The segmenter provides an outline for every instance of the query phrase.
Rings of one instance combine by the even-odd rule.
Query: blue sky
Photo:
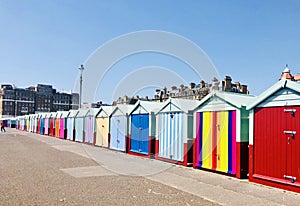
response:
[[[254,1],[223,1],[217,0],[207,1],[151,0],[153,1],[139,0],[42,0],[0,0],[0,55],[1,63],[0,83],[10,83],[18,86],[25,87],[39,83],[53,84],[56,89],[72,90],[78,78],[79,72],[78,67],[99,47],[108,41],[126,33],[144,30],[160,30],[178,34],[194,42],[207,53],[216,67],[221,77],[229,74],[234,80],[248,85],[251,93],[258,95],[277,81],[284,67],[288,63],[292,73],[295,74],[300,72],[300,2],[296,0],[276,1],[278,0]],[[115,67],[128,72],[139,67],[155,65],[167,67],[183,75],[186,81],[200,82],[192,73],[185,73],[185,65],[165,55],[144,53],[136,55],[118,63]],[[97,91],[96,100],[110,101],[109,96],[120,77],[112,74],[106,81],[105,90]],[[154,92],[148,95],[153,96]]]

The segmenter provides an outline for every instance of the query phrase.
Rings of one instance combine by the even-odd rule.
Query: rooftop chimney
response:
[[[227,92],[231,92],[232,84],[231,82],[232,80],[230,76],[225,76],[224,80],[223,89],[223,90]]]
[[[219,81],[215,76],[212,80],[212,90],[219,90],[219,84],[221,83]]]

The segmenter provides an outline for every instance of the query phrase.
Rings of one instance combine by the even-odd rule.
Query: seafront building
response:
[[[58,92],[54,89],[52,85],[36,84],[38,85],[26,88],[19,88],[9,84],[2,84],[0,91],[0,117],[4,117],[19,116],[23,115],[39,113],[48,112],[67,111],[71,109],[79,109],[79,96],[77,93],[65,92]]]

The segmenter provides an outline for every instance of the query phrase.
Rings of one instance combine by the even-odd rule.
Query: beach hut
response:
[[[40,124],[40,134],[42,134],[42,136],[45,132],[45,120],[48,113],[41,113],[39,116],[40,122],[39,120]],[[48,127],[48,124],[47,125]]]
[[[19,131],[20,129],[20,117],[16,117],[16,127]]]
[[[129,126],[130,126],[129,130],[128,153],[130,154],[149,157],[153,156],[155,153],[155,144],[156,122],[156,118],[155,113],[162,107],[163,103],[154,102],[146,101],[137,101],[132,110],[129,114]]]
[[[247,106],[247,109],[250,110],[249,137],[249,181],[264,184],[266,185],[293,191],[300,192],[300,84],[286,79],[282,79],[275,84],[260,95],[258,97],[254,102]]]
[[[24,118],[24,131],[27,131],[28,132],[30,128],[29,126],[30,120],[30,115],[25,115]]]
[[[59,138],[63,139],[66,139],[67,135],[67,118],[70,112],[68,111],[64,111],[61,113],[60,120],[59,136]]]
[[[21,126],[22,124],[21,129],[23,131],[25,131],[26,127],[26,118],[27,117],[23,116],[21,118]]]
[[[193,144],[193,114],[192,110],[199,104],[199,101],[195,100],[173,98],[166,100],[161,109],[156,114],[156,159],[162,160],[186,166],[192,164],[193,152],[192,148]]]
[[[20,130],[24,131],[25,129],[25,125],[26,119],[25,121],[25,116],[21,116],[20,119]]]
[[[16,118],[12,118],[11,121],[11,128],[16,128],[16,120],[17,122]]]
[[[90,108],[87,113],[85,117],[84,132],[84,143],[91,144],[95,144],[95,139],[96,135],[95,128],[95,118],[100,109],[98,108]]]
[[[77,110],[70,110],[68,115],[67,118],[67,135],[66,139],[74,141],[75,139],[75,118],[79,111]]]
[[[49,119],[51,115],[51,113],[46,113],[44,119],[44,135],[49,135],[49,123],[50,119]]]
[[[58,138],[62,138],[60,137],[61,131],[61,127],[64,133],[64,122],[62,116],[65,112],[66,114],[66,111],[58,111],[56,112],[57,114],[55,120],[55,132],[54,136]],[[60,124],[62,123],[63,125]],[[62,136],[64,136],[63,134]]]
[[[27,127],[28,128],[27,131],[29,132],[33,132],[33,115],[35,114],[30,114],[29,116],[28,114]]]
[[[37,114],[37,128],[36,133],[40,133],[40,129],[41,123],[40,125],[41,118],[41,114]]]
[[[97,115],[96,116],[96,126],[95,124],[96,130],[96,136],[95,145],[108,148],[109,147],[110,135],[109,129],[110,117],[111,114],[115,108],[115,106],[101,106],[99,111]]]
[[[18,130],[22,130],[22,117],[18,117]]]
[[[34,132],[35,130],[35,126],[36,126],[35,122],[35,118],[36,114],[31,114],[29,115],[28,116],[28,121],[27,119],[29,128],[28,132],[29,131],[30,132]]]
[[[63,111],[58,111],[56,112],[57,114],[55,120],[55,132],[54,136],[59,138],[60,136],[60,129],[61,117],[63,113]]]
[[[14,120],[15,124],[15,128],[18,129],[18,117],[15,117]]]
[[[247,178],[248,170],[248,149],[249,137],[248,133],[249,127],[249,113],[246,109],[247,104],[251,103],[255,97],[251,95],[240,94],[238,93],[214,91],[202,99],[197,107],[194,111],[194,147],[194,161],[193,166],[196,168],[202,168],[232,175],[238,178]]]
[[[35,114],[33,118],[34,123],[33,132],[36,133],[37,133],[38,129],[38,120],[39,114]]]
[[[115,107],[115,108],[110,117],[110,143],[109,148],[115,150],[126,152],[126,148],[128,135],[128,116],[129,112],[133,109],[134,105],[126,105],[120,104]]]
[[[25,117],[23,116],[19,116],[18,119],[18,128],[19,130],[23,130],[23,123],[24,125],[23,121],[24,122],[23,118]]]
[[[56,112],[51,112],[50,116],[49,117],[49,126],[48,124],[49,128],[49,136],[55,136],[55,121],[57,114]]]
[[[17,118],[17,126],[18,130],[21,130],[21,117],[19,115]]]
[[[37,114],[33,114],[32,116],[31,114],[31,119],[32,127],[31,125],[32,131],[31,132],[35,133],[37,130]]]
[[[28,119],[29,119],[30,124],[29,127],[29,129],[30,127],[29,132],[33,132],[32,133],[36,131],[36,114],[30,114]]]
[[[22,129],[23,131],[27,131],[27,123],[28,115],[24,115],[23,117],[22,115],[22,126],[23,124]]]
[[[31,122],[30,121],[31,115],[27,115],[26,126],[27,129],[26,130],[28,133],[30,130],[30,124]]]
[[[8,123],[8,127],[12,128],[16,128],[16,118],[12,117],[10,119],[9,117]]]
[[[84,126],[85,122],[84,124],[85,117],[89,109],[79,109],[78,113],[75,118],[75,141],[79,142],[83,142],[84,139],[83,138]]]

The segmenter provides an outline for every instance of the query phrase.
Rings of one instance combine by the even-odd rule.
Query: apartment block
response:
[[[40,84],[26,88],[18,88],[12,85],[6,84],[1,85],[0,96],[0,116],[3,117],[17,116],[31,114],[47,112],[66,111],[79,107],[78,102],[80,96],[76,93],[72,93],[58,92],[54,89],[53,89],[52,85],[48,85]]]

